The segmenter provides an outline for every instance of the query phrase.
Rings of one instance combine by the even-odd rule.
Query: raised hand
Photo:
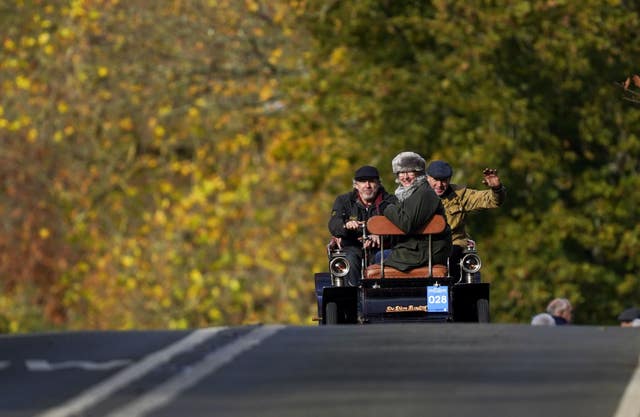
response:
[[[501,182],[499,177],[497,174],[497,169],[487,168],[486,167],[483,171],[484,178],[482,182],[489,187],[494,189],[502,187],[501,186]]]

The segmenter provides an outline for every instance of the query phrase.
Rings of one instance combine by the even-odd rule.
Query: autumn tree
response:
[[[325,140],[314,131],[296,130],[296,106],[304,107],[304,97],[289,101],[285,95],[287,80],[303,76],[304,39],[291,24],[297,8],[287,2],[223,1],[167,2],[145,1],[101,1],[24,2],[15,14],[3,18],[10,29],[4,40],[2,116],[7,164],[3,164],[2,212],[8,220],[3,224],[3,305],[14,332],[59,324],[62,328],[113,328],[178,327],[270,321],[309,322],[312,298],[308,263],[322,253],[321,206],[307,208],[303,217],[298,214],[320,188],[321,166],[329,165],[328,158],[316,158]],[[39,271],[26,260],[40,253],[45,271]],[[27,320],[19,305],[34,311],[33,320]],[[28,170],[20,171],[21,158],[27,158]]]

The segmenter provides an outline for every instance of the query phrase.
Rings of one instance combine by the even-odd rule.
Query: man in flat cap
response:
[[[473,242],[466,230],[465,224],[467,213],[480,210],[500,207],[506,198],[506,189],[502,184],[496,170],[487,168],[483,172],[483,183],[488,186],[489,190],[477,190],[450,183],[453,173],[453,169],[446,161],[437,160],[430,163],[427,169],[427,179],[429,184],[442,201],[445,208],[447,221],[452,231],[453,247],[450,262],[450,276],[455,277],[460,277],[460,267],[459,263],[465,249],[470,241]]]
[[[377,236],[369,236],[371,238],[362,243],[362,228],[368,219],[375,215],[382,215],[387,205],[396,201],[395,196],[387,192],[382,185],[377,168],[368,165],[357,168],[353,180],[353,190],[337,197],[333,205],[328,225],[329,230],[332,236],[332,244],[342,249],[350,263],[350,268],[345,278],[346,284],[350,286],[357,286],[361,276],[362,261],[365,249],[379,247],[379,241]]]

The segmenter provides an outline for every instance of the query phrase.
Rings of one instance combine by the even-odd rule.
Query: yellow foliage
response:
[[[195,284],[199,286],[201,286],[204,282],[202,273],[198,270],[193,268],[190,272],[189,277],[191,281]]]
[[[294,260],[294,254],[289,250],[285,247],[284,247],[280,249],[278,253],[280,258],[282,262],[289,262]]]
[[[332,67],[337,67],[343,65],[347,56],[348,56],[348,52],[347,47],[341,46],[334,49],[330,55],[329,64]]]
[[[249,267],[253,265],[254,265],[254,259],[250,255],[243,253],[238,253],[237,256],[237,266],[242,268]]]
[[[188,111],[188,114],[189,118],[194,119],[196,119],[200,117],[200,112],[198,108],[196,107],[190,107]]]
[[[130,117],[124,117],[119,120],[118,123],[119,128],[125,131],[130,131],[132,130],[134,126],[133,121]]]
[[[157,210],[154,214],[154,222],[159,225],[161,226],[166,224],[167,222],[167,218],[165,213],[161,210]]]
[[[29,36],[27,37],[22,37],[20,40],[21,46],[28,48],[35,46],[37,43],[37,41],[35,37]]]
[[[32,143],[36,141],[38,137],[38,131],[34,128],[30,128],[27,134],[27,140]]]
[[[276,65],[283,54],[283,49],[281,48],[275,48],[271,53],[269,57],[269,62],[274,65]]]
[[[16,49],[16,45],[14,41],[13,40],[9,38],[5,38],[3,44],[4,49],[10,52],[15,50]]]
[[[30,80],[26,77],[22,75],[18,75],[15,80],[15,85],[16,83],[17,88],[24,90],[29,90],[31,86],[31,80]]]
[[[63,114],[67,113],[68,109],[69,108],[67,103],[65,101],[61,100],[57,102],[57,109],[59,113]]]
[[[72,31],[69,27],[63,27],[58,31],[58,35],[63,39],[71,39],[75,36],[74,35]]]
[[[45,155],[40,172],[51,174],[51,199],[57,218],[33,225],[33,235],[61,250],[54,255],[61,268],[51,273],[59,290],[42,287],[41,299],[50,300],[60,296],[66,317],[60,323],[67,328],[186,328],[214,323],[233,324],[252,322],[300,321],[308,307],[304,296],[309,289],[309,264],[316,262],[309,242],[290,247],[300,230],[290,224],[294,213],[306,213],[318,220],[306,200],[288,203],[302,184],[310,184],[309,173],[321,172],[333,139],[304,131],[294,116],[280,110],[266,114],[259,101],[286,100],[285,74],[300,72],[301,43],[287,20],[292,17],[290,2],[275,0],[261,11],[261,2],[212,1],[176,2],[150,2],[146,8],[118,1],[71,0],[66,7],[43,6],[29,11],[22,28],[1,40],[6,57],[1,57],[3,101],[0,111],[0,125],[18,132],[24,155]],[[168,35],[180,27],[180,46]],[[16,327],[28,316],[14,310]],[[25,65],[27,57],[38,65]],[[202,13],[204,4],[214,9]],[[268,61],[256,59],[256,51]]]
[[[135,258],[131,256],[127,255],[123,255],[120,260],[122,265],[128,268],[133,266],[135,262]]]
[[[266,101],[272,97],[273,95],[273,90],[270,85],[266,84],[267,85],[264,85],[260,91],[259,96],[260,100],[262,101]]]
[[[45,33],[41,33],[38,37],[38,44],[41,45],[45,45],[49,43],[50,39],[50,34],[47,32],[43,32]]]
[[[22,128],[22,124],[18,120],[14,120],[14,121],[9,123],[9,130],[14,132],[19,130]]]
[[[259,5],[257,1],[253,0],[245,0],[245,4],[247,8],[250,12],[257,12],[259,9]]]
[[[126,280],[126,288],[129,290],[133,290],[137,288],[138,286],[138,284],[135,278],[129,278],[127,279]]]
[[[207,315],[210,320],[215,323],[215,322],[219,322],[222,318],[222,316],[221,311],[217,308],[212,308],[208,310]]]
[[[71,17],[81,17],[85,15],[86,11],[84,5],[85,2],[82,0],[72,0],[70,4],[70,7],[68,12]]]
[[[239,280],[238,280],[234,278],[234,279],[229,280],[228,284],[228,288],[229,288],[231,292],[239,292],[241,288],[241,286]]]
[[[161,117],[167,116],[169,114],[173,111],[173,109],[171,105],[162,105],[158,110],[158,115]]]
[[[171,319],[169,322],[169,329],[174,330],[183,330],[188,328],[189,327],[189,323],[186,318],[181,318],[177,319]]]

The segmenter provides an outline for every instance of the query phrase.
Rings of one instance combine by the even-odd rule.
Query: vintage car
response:
[[[363,267],[358,286],[346,286],[343,278],[351,267],[349,261],[338,248],[328,248],[329,272],[315,273],[315,284],[318,314],[317,319],[320,325],[399,322],[489,322],[490,284],[480,282],[481,260],[477,253],[474,242],[471,241],[460,261],[460,276],[450,277],[448,265],[432,265],[430,255],[428,265],[403,272],[384,264],[384,260],[378,264],[374,263]],[[402,231],[384,216],[373,216],[363,226],[363,239],[372,234],[383,236],[403,235]],[[435,215],[420,233],[428,236],[431,249],[431,235],[442,232],[447,225],[443,216]]]

